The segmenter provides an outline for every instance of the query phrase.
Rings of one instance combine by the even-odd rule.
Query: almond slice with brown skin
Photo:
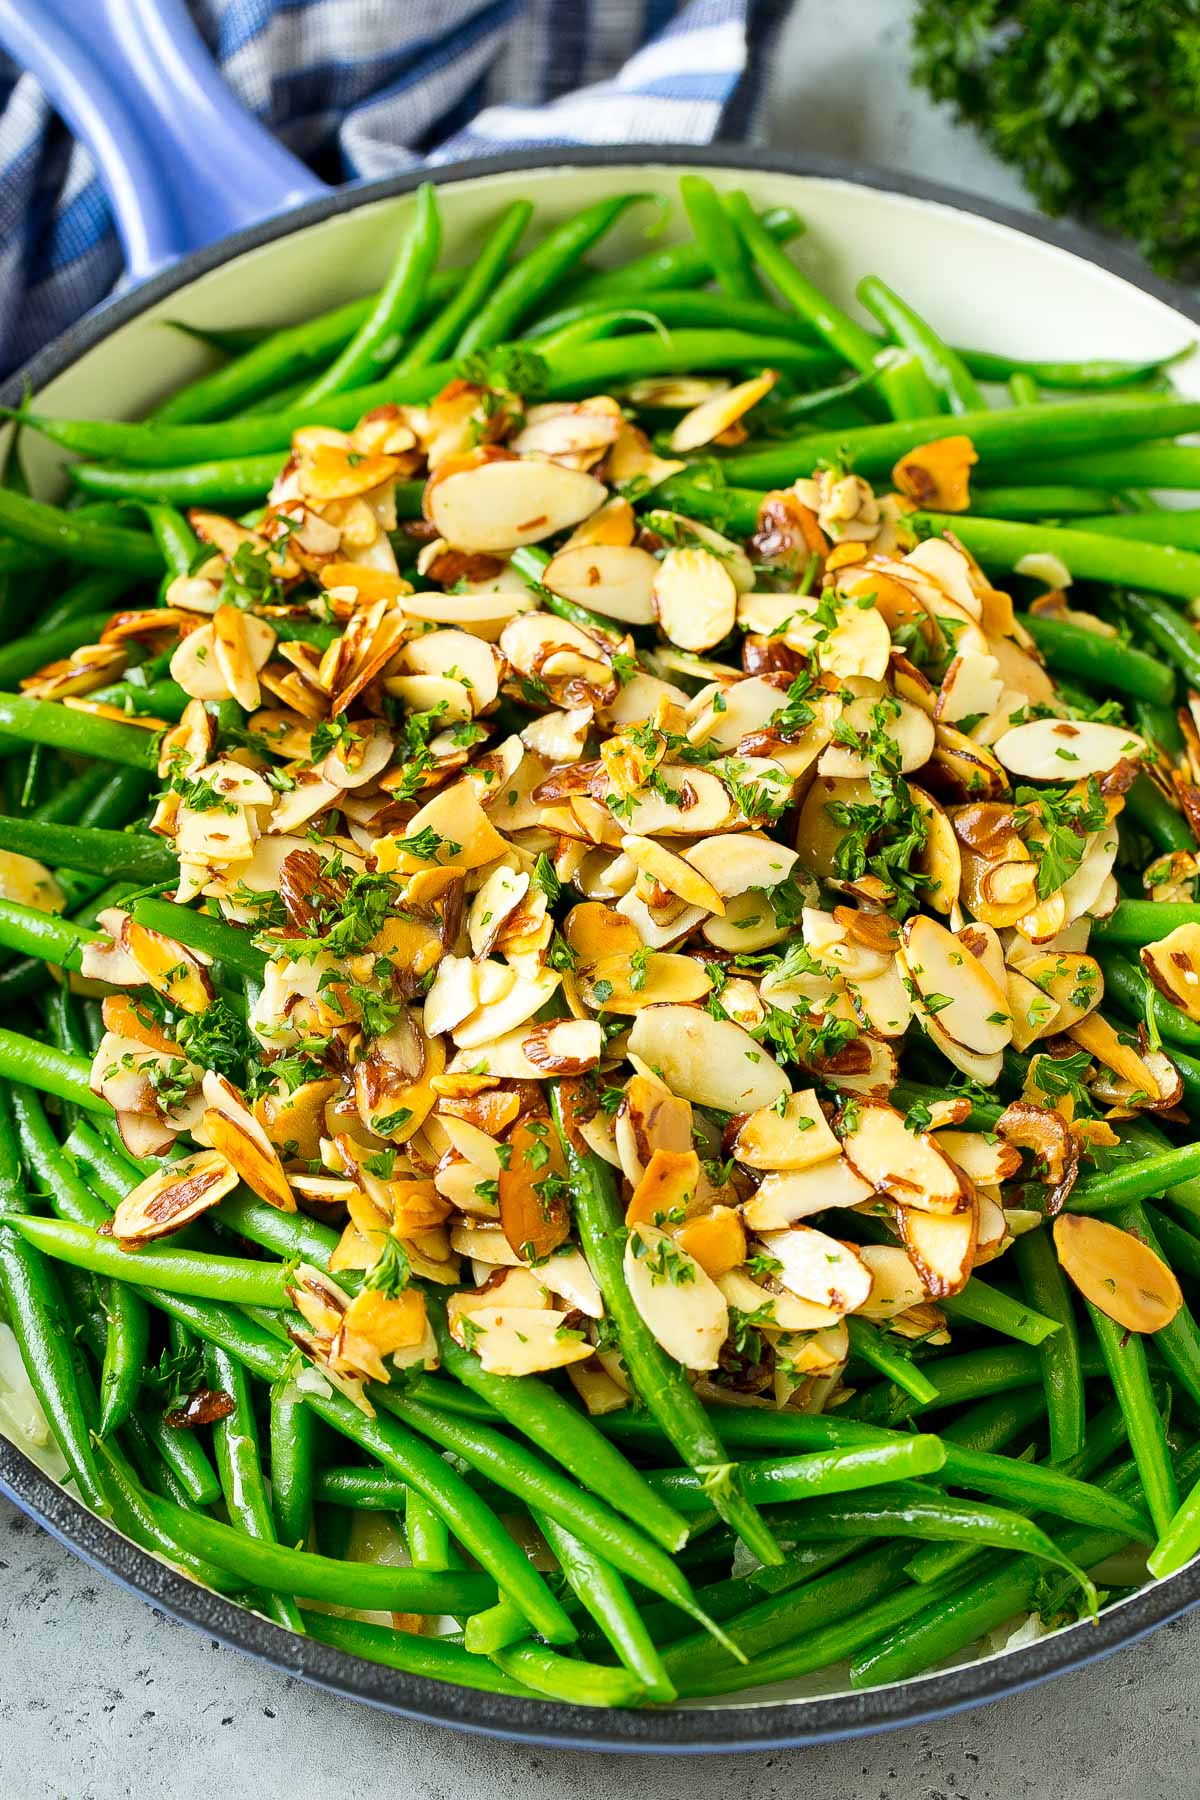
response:
[[[931,1298],[942,1299],[960,1292],[970,1278],[978,1236],[978,1209],[973,1199],[967,1207],[953,1215],[938,1215],[910,1207],[896,1207],[896,1219],[907,1251]]]
[[[621,955],[604,959],[579,974],[579,993],[584,1005],[600,1011],[635,1014],[647,1007],[669,1004],[685,1005],[704,998],[712,987],[704,964],[694,957],[666,952],[639,952],[637,963],[631,963]]]
[[[700,1008],[678,1005],[649,1006],[637,1015],[629,1040],[629,1052],[643,1064],[657,1071],[671,1091],[693,1102],[731,1113],[751,1112],[790,1092],[790,1082],[773,1058],[744,1029],[727,1020],[717,1020]]]
[[[653,583],[653,604],[662,632],[674,645],[689,651],[703,651],[714,647],[733,631],[737,613],[737,588],[723,563],[707,549],[671,549],[658,566]]]
[[[1184,1303],[1178,1280],[1159,1256],[1139,1238],[1097,1217],[1061,1212],[1053,1224],[1053,1239],[1060,1263],[1069,1278],[1091,1304],[1127,1331],[1150,1335],[1171,1323]]]
[[[928,915],[914,913],[904,925],[899,959],[920,1000],[923,1009],[936,1020],[945,1034],[980,1056],[1002,1051],[1012,1038],[1012,1024],[1005,992],[998,987],[984,965],[952,932]]]
[[[908,1130],[903,1116],[886,1102],[870,1099],[849,1101],[838,1122],[844,1155],[861,1178],[873,1188],[891,1195],[898,1203],[940,1213],[955,1213],[963,1206],[966,1197],[962,1177],[929,1132]]]
[[[121,1201],[113,1215],[112,1236],[128,1243],[145,1243],[167,1236],[207,1211],[237,1184],[238,1172],[218,1151],[210,1150],[171,1163],[148,1176]]]
[[[1153,984],[1171,1004],[1183,1011],[1188,1018],[1200,1022],[1200,925],[1185,924],[1141,950],[1141,961]]]
[[[541,578],[549,591],[622,623],[637,626],[652,625],[656,619],[652,593],[660,565],[649,552],[633,545],[599,543],[565,548],[552,558]]]
[[[884,1323],[926,1300],[925,1284],[907,1250],[897,1245],[867,1244],[858,1247],[858,1255],[871,1273],[873,1283],[870,1295],[859,1311],[862,1317]]]
[[[872,1199],[875,1191],[853,1168],[846,1158],[840,1155],[806,1169],[768,1173],[753,1196],[743,1205],[743,1217],[750,1228],[758,1232],[778,1230],[826,1209],[858,1206]]]
[[[778,378],[774,371],[768,370],[759,375],[704,398],[676,424],[670,439],[670,450],[680,454],[690,453],[712,442],[737,422],[770,391]]]
[[[642,1319],[662,1349],[686,1368],[710,1371],[718,1366],[720,1351],[728,1333],[729,1317],[725,1296],[700,1265],[665,1232],[648,1223],[634,1226],[627,1234],[623,1273],[632,1299]]]
[[[527,460],[501,455],[461,470],[445,464],[425,487],[425,514],[448,544],[459,550],[499,552],[534,543],[575,526],[598,509],[608,497],[607,488],[591,475],[556,463]]]
[[[1091,721],[1073,721],[1061,719],[1040,719],[1016,726],[1003,734],[994,745],[996,755],[1006,771],[1025,780],[1072,781],[1091,775],[1105,775],[1121,761],[1140,758],[1146,751],[1145,741],[1127,728]]]
[[[782,1104],[756,1110],[742,1121],[732,1147],[732,1155],[746,1167],[767,1171],[793,1171],[806,1169],[839,1156],[840,1147],[818,1103],[815,1090],[809,1089],[786,1096]]]
[[[788,1229],[765,1234],[761,1241],[769,1254],[782,1265],[776,1272],[778,1282],[801,1298],[839,1313],[854,1312],[865,1303],[871,1291],[872,1279],[870,1272],[855,1250],[823,1232],[803,1224],[795,1224]]]

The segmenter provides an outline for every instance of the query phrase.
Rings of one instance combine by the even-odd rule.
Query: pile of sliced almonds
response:
[[[630,1386],[574,1230],[568,1174],[548,1110],[547,1083],[566,1082],[579,1139],[619,1174],[626,1219],[625,1275],[636,1307],[660,1345],[708,1387],[816,1410],[844,1395],[851,1315],[912,1340],[946,1337],[945,1300],[1066,1199],[1081,1168],[1122,1119],[1179,1106],[1181,1077],[1163,1051],[1108,1017],[1089,931],[1116,906],[1117,821],[1147,746],[1133,731],[1073,715],[1011,604],[952,536],[918,542],[907,521],[915,498],[961,507],[974,449],[955,437],[908,454],[885,495],[848,471],[824,469],[768,496],[746,542],[653,501],[682,456],[737,436],[775,378],[732,385],[671,379],[570,403],[532,404],[458,380],[426,407],[380,407],[350,432],[301,430],[255,528],[200,510],[190,520],[212,555],[151,611],[117,615],[101,642],[30,678],[27,689],[77,706],[119,674],[133,645],[170,656],[191,704],[162,738],[155,829],[179,854],[179,902],[204,901],[271,958],[248,1009],[250,1051],[241,1085],[205,1063],[221,993],[207,959],[111,910],[78,980],[107,997],[93,1077],[135,1155],[161,1157],[181,1133],[197,1148],[147,1178],[120,1207],[113,1229],[132,1248],[184,1226],[242,1181],[264,1201],[341,1225],[331,1271],[296,1271],[297,1344],[367,1410],[364,1382],[437,1357],[423,1285],[446,1289],[451,1333],[502,1375],[565,1369],[592,1412],[626,1405]],[[1152,1252],[1109,1226],[1061,1215],[1054,1234],[1065,1269],[1090,1300],[1133,1331],[1166,1323],[1179,1292]],[[1186,926],[1145,951],[1147,973],[1172,1002],[1200,1021],[1200,931]],[[1012,1054],[1033,1058],[1023,1094],[989,1133],[970,1128],[969,1084],[992,1089]],[[1,891],[52,909],[62,898],[38,864],[0,862]],[[906,1047],[917,1039],[924,1079],[947,1096],[915,1107],[896,1094]],[[680,412],[661,457],[634,420],[637,404]],[[424,477],[424,518],[397,526],[396,485]],[[1171,859],[1152,891],[1191,897],[1198,872]],[[222,738],[216,711],[233,701],[244,730]]]

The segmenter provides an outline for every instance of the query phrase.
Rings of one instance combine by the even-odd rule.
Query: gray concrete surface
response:
[[[401,1800],[604,1800],[615,1793],[643,1793],[654,1800],[776,1800],[797,1796],[836,1800],[1094,1800],[1183,1800],[1200,1788],[1194,1761],[1200,1741],[1200,1617],[1176,1624],[1104,1664],[969,1715],[844,1746],[693,1762],[608,1758],[487,1743],[400,1721],[332,1699],[223,1648],[160,1615],[82,1566],[32,1524],[0,1502],[0,1797],[4,1800],[199,1800],[304,1800],[323,1794],[389,1795]],[[768,119],[771,141],[782,147],[806,147],[915,172],[1018,204],[1022,194],[1011,174],[907,89],[905,71],[906,0],[800,0],[781,38]]]

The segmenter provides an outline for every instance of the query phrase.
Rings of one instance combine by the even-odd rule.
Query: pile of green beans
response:
[[[0,896],[0,1305],[78,1496],[146,1548],[297,1632],[391,1668],[505,1695],[594,1706],[660,1704],[790,1680],[848,1658],[856,1685],[920,1674],[1036,1604],[1047,1620],[1095,1609],[1095,1565],[1133,1543],[1161,1578],[1200,1552],[1200,1148],[1178,1115],[1122,1121],[1109,1162],[1086,1162],[1066,1204],[1132,1232],[1172,1267],[1188,1303],[1153,1337],[1127,1333],[1069,1285],[1045,1228],[1025,1232],[995,1272],[940,1303],[954,1342],[906,1342],[882,1323],[850,1317],[847,1392],[829,1412],[706,1400],[643,1323],[622,1274],[626,1231],[615,1171],[577,1138],[561,1084],[548,1086],[580,1244],[600,1291],[635,1403],[593,1417],[558,1378],[496,1376],[450,1334],[443,1293],[425,1286],[439,1368],[352,1397],[304,1374],[288,1337],[297,1264],[328,1268],[340,1233],[304,1211],[280,1212],[240,1187],[173,1240],[126,1248],[111,1232],[113,1210],[161,1161],[131,1155],[91,1077],[103,1017],[78,975],[105,904],[198,955],[233,1026],[242,1031],[269,962],[250,930],[172,897],[179,865],[168,841],[146,828],[161,747],[153,719],[178,720],[188,699],[155,650],[89,698],[126,719],[21,692],[38,671],[100,638],[115,608],[151,609],[204,558],[187,505],[260,508],[300,427],[348,428],[378,406],[426,406],[452,381],[526,358],[543,400],[615,393],[647,377],[778,372],[755,438],[672,473],[633,501],[750,538],[767,495],[829,462],[875,478],[931,439],[970,437],[981,482],[965,512],[909,512],[918,536],[953,532],[986,569],[1025,581],[1030,555],[1056,556],[1077,584],[1068,613],[1021,613],[1034,652],[1081,707],[1116,701],[1156,750],[1158,778],[1139,772],[1120,819],[1119,901],[1091,933],[1114,1015],[1165,1044],[1182,1077],[1186,1113],[1200,1117],[1200,1023],[1148,983],[1138,952],[1170,931],[1200,924],[1200,892],[1166,902],[1139,897],[1144,850],[1200,853],[1172,774],[1186,743],[1174,710],[1200,685],[1200,631],[1181,603],[1200,598],[1200,511],[1163,511],[1135,498],[1147,486],[1200,487],[1200,450],[1173,440],[1200,429],[1200,403],[1139,384],[1167,379],[1161,362],[1023,360],[957,346],[875,274],[856,288],[871,328],[824,293],[789,248],[804,224],[690,173],[679,184],[690,237],[599,268],[585,260],[616,231],[636,237],[655,194],[616,193],[539,233],[529,201],[514,201],[489,225],[468,268],[439,268],[443,225],[435,186],[419,189],[383,287],[306,322],[199,335],[215,364],[140,421],[59,418],[30,399],[14,417],[68,452],[77,503],[55,504],[0,485],[0,627],[20,626],[0,648],[0,847],[51,866],[66,903],[54,914]],[[351,1525],[360,1517],[404,1536],[408,1563],[355,1559]],[[461,1637],[426,1636],[321,1609],[453,1617]],[[945,1098],[916,1052],[891,1097],[903,1109]],[[278,634],[324,651],[338,631],[321,617],[284,620]],[[545,606],[587,631],[613,622],[539,588]],[[966,1129],[993,1132],[1004,1102],[973,1091]],[[399,520],[421,519],[424,484],[398,484]],[[511,562],[536,587],[548,556],[531,545]],[[892,1241],[876,1218],[850,1214],[855,1241]],[[515,1519],[550,1552],[535,1566],[508,1527]],[[1028,1059],[1008,1057],[1000,1092],[1020,1091]],[[20,583],[45,599],[37,616],[15,604]]]

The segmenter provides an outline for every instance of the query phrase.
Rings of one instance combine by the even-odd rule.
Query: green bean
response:
[[[1200,923],[1200,904],[1180,902],[1158,902],[1123,899],[1106,919],[1094,921],[1092,933],[1093,939],[1120,944],[1142,946],[1156,942],[1181,926]]]
[[[56,659],[64,657],[81,645],[97,641],[111,618],[110,609],[76,616],[48,630],[43,627],[36,632],[0,647],[0,686],[10,687]]]
[[[847,1322],[852,1354],[892,1380],[896,1386],[917,1401],[926,1404],[936,1404],[938,1397],[938,1388],[903,1349],[889,1342],[886,1333],[858,1318],[850,1318]]]
[[[961,354],[971,372],[980,380],[1005,382],[1015,373],[1025,373],[1044,386],[1055,388],[1098,388],[1130,386],[1157,373],[1193,347],[1189,345],[1171,356],[1151,361],[1092,360],[1080,362],[1043,361],[1014,358],[974,349],[963,350]]]
[[[100,1392],[101,1408],[98,1430],[101,1436],[108,1436],[128,1419],[140,1393],[149,1344],[149,1311],[143,1298],[121,1281],[105,1284],[99,1296],[107,1321]],[[30,1088],[15,1084],[11,1101],[22,1156],[29,1172],[49,1198],[56,1217],[94,1232],[107,1225],[110,1215],[107,1206],[90,1191],[60,1147],[49,1124],[39,1096]]]
[[[83,576],[63,592],[60,598],[40,614],[40,629],[47,634],[81,617],[107,610],[110,616],[122,597],[135,582],[136,578],[121,571],[100,570]]]
[[[1123,596],[1123,609],[1138,630],[1167,655],[1193,686],[1200,681],[1200,635],[1187,619],[1157,596],[1128,592]],[[1147,582],[1144,574],[1130,578]],[[1173,554],[1168,549],[1161,554]]]
[[[597,1495],[582,1493],[575,1485],[525,1447],[485,1425],[446,1414],[389,1388],[378,1390],[374,1396],[380,1407],[516,1496],[529,1508],[545,1512],[618,1569],[702,1623],[707,1623],[694,1602],[689,1584],[670,1557],[648,1538],[644,1537]]]
[[[300,1398],[286,1398],[272,1390],[269,1407],[269,1434],[272,1508],[279,1542],[296,1549],[303,1550],[310,1538],[314,1508],[318,1421]]]
[[[396,365],[396,373],[401,374],[430,365],[454,351],[465,329],[491,294],[532,217],[533,207],[527,200],[518,200],[511,203],[500,216],[462,280],[452,302],[436,311],[423,332]]]
[[[792,338],[731,330],[681,329],[663,335],[650,331],[577,345],[547,359],[549,393],[556,398],[568,398],[605,389],[610,384],[643,376],[708,369],[769,367],[824,375],[833,365],[828,352]]]
[[[697,289],[711,279],[713,273],[697,243],[687,242],[657,249],[612,269],[592,270],[571,282],[562,297],[563,304],[574,305],[601,303],[607,305],[647,291]],[[759,220],[766,231],[780,242],[786,242],[803,233],[805,226],[790,207],[779,207],[763,211]]]
[[[1127,961],[1115,949],[1101,948],[1097,958],[1104,975],[1106,995],[1124,1014],[1139,1022],[1149,1017],[1160,1034],[1171,1042],[1193,1047],[1200,1046],[1200,1026],[1169,1000],[1147,978],[1141,968]]]
[[[137,1421],[191,1507],[205,1508],[221,1499],[220,1484],[195,1430],[168,1425],[159,1406],[141,1402],[135,1411]]]
[[[919,359],[932,386],[945,402],[944,409],[957,415],[982,410],[987,403],[960,356],[939,337],[930,325],[877,276],[868,276],[859,283],[856,291],[860,301],[879,321],[895,342],[913,352]]]
[[[1030,614],[1022,619],[1051,671],[1082,680],[1101,689],[1129,695],[1167,706],[1175,696],[1176,679],[1173,669],[1116,637],[1108,638],[1095,631],[1055,619]]]
[[[608,1315],[613,1322],[631,1383],[681,1457],[697,1475],[718,1513],[764,1564],[783,1560],[772,1533],[742,1494],[737,1466],[730,1463],[713,1424],[694,1394],[680,1366],[668,1357],[650,1334],[633,1303],[623,1273],[623,1223],[612,1170],[591,1152],[579,1149],[567,1121],[562,1090],[556,1083],[551,1090],[551,1109],[572,1184],[576,1224],[584,1253],[600,1288]]]
[[[90,1087],[90,1063],[88,1059],[60,1051],[49,1045],[0,1027],[0,1081],[24,1082],[40,1091],[77,1104],[89,1111],[112,1112],[108,1102],[93,1094]]]
[[[246,454],[226,460],[214,460],[182,466],[144,467],[121,464],[80,462],[69,466],[70,477],[84,492],[107,493],[139,500],[157,500],[178,504],[212,504],[233,507],[252,503],[271,487],[279,471],[281,455],[271,450],[264,454]],[[248,419],[245,429],[257,422]],[[196,426],[176,429],[196,430]],[[264,435],[275,436],[273,429]]]
[[[772,335],[796,336],[812,344],[812,330],[802,321],[761,299],[732,299],[724,294],[683,290],[658,289],[630,294],[630,305],[667,327],[723,327]],[[613,300],[566,305],[536,321],[528,330],[525,341],[540,352],[543,344],[562,330],[612,312]],[[855,392],[874,377],[858,375],[848,386]]]
[[[477,1656],[489,1656],[496,1650],[528,1636],[528,1624],[519,1610],[502,1597],[496,1604],[468,1617],[464,1623],[463,1640],[465,1648]]]
[[[185,1572],[204,1586],[223,1593],[238,1592],[238,1584],[214,1563],[193,1553],[168,1532],[151,1510],[151,1498],[139,1484],[125,1457],[113,1441],[104,1441],[97,1446],[103,1465],[103,1478],[113,1522],[123,1534]]]
[[[744,242],[714,186],[703,176],[686,172],[679,180],[679,192],[693,232],[707,264],[724,294],[734,300],[754,300],[761,297],[761,288],[754,275]]]
[[[406,1512],[410,1495],[402,1480],[388,1475],[377,1469],[354,1467],[323,1467],[316,1473],[315,1498],[318,1503],[357,1510]]]
[[[1061,1471],[1073,1477],[1088,1479],[1126,1448],[1127,1438],[1123,1413],[1118,1403],[1112,1402],[1088,1422],[1085,1441],[1077,1452],[1061,1464]],[[930,1545],[916,1553],[905,1566],[905,1572],[915,1581],[923,1583],[936,1579],[975,1560],[975,1553],[968,1543]],[[1035,1512],[1033,1504],[1022,1504],[1016,1509],[1024,1516]]]
[[[621,1577],[606,1560],[547,1515],[534,1512],[534,1520],[555,1555],[574,1593],[616,1652],[624,1666],[643,1688],[647,1699],[659,1704],[668,1704],[676,1698],[676,1691]]]
[[[597,201],[552,229],[541,243],[508,270],[460,338],[457,348],[460,357],[487,349],[511,336],[542,296],[557,286],[566,274],[598,239],[607,233],[628,208],[654,195],[629,193]]]
[[[414,202],[414,213],[401,242],[392,269],[371,310],[343,350],[322,374],[306,388],[300,402],[303,406],[332,394],[363,387],[395,361],[404,339],[419,312],[430,276],[437,262],[441,241],[441,225],[435,185],[426,181],[418,188]]]
[[[1165,546],[1141,545],[1066,528],[978,518],[973,515],[918,513],[911,520],[916,529],[938,534],[951,529],[984,566],[1010,571],[1031,552],[1058,555],[1076,579],[1135,584],[1184,599],[1200,591],[1200,557]],[[1146,623],[1138,618],[1146,635],[1154,636]]]
[[[848,1646],[848,1653],[863,1652],[851,1663],[851,1681],[856,1688],[903,1679],[944,1661],[1033,1605],[1045,1571],[1033,1558],[1006,1559],[995,1571],[981,1561],[964,1584],[961,1569],[925,1587],[906,1590],[889,1605],[886,1601],[860,1622],[867,1627]],[[1127,1540],[1115,1531],[1081,1529],[1061,1534],[1059,1544],[1080,1565],[1089,1568],[1121,1548]],[[803,1647],[797,1661],[806,1663]]]
[[[65,824],[46,824],[36,819],[0,816],[0,838],[8,849],[40,859],[49,858],[66,867],[111,878],[150,882],[170,880],[178,875],[178,860],[172,847],[152,835]]]
[[[829,300],[783,251],[760,223],[744,193],[732,192],[725,197],[725,205],[741,236],[749,256],[797,314],[809,322],[840,358],[862,372],[874,369],[878,345],[869,333]]]
[[[1184,1303],[1170,1320],[1154,1333],[1154,1347],[1165,1362],[1178,1387],[1200,1404],[1200,1330],[1189,1307]],[[1116,1225],[1148,1245],[1151,1250],[1165,1262],[1164,1250],[1144,1204],[1132,1203],[1118,1211],[1113,1220]]]
[[[453,1559],[448,1530],[443,1519],[419,1494],[411,1494],[408,1499],[404,1515],[405,1531],[411,1563],[414,1567],[429,1570],[444,1570],[451,1566]]]
[[[475,1655],[447,1638],[416,1636],[410,1633],[328,1614],[304,1612],[302,1616],[309,1636],[334,1648],[402,1672],[478,1690],[528,1699],[534,1697],[534,1690],[502,1672],[490,1658]]]
[[[1065,402],[1049,411],[1044,406],[1013,407],[959,415],[955,430],[970,437],[984,463],[1045,454],[1052,438],[1055,455],[1089,451],[1099,446],[1128,444],[1200,428],[1200,403],[1150,397],[1119,396]],[[899,456],[945,433],[945,417],[937,415],[925,420],[892,421],[845,432],[817,433],[729,457],[722,463],[729,480],[750,485],[784,485],[799,473],[809,473],[820,459],[845,454],[862,475],[888,473]],[[1018,477],[1027,483],[1031,478],[1024,470]]]
[[[174,508],[160,502],[144,502],[142,508],[165,566],[164,589],[173,577],[189,575],[200,548],[200,542],[187,519]]]
[[[874,363],[878,371],[877,387],[884,398],[894,419],[927,418],[938,411],[938,394],[916,352],[888,346],[878,352]]]
[[[1156,1207],[1147,1209],[1147,1216],[1152,1219],[1154,1236],[1162,1248],[1165,1259],[1175,1274],[1200,1281],[1200,1240],[1169,1214]]]
[[[1088,1310],[1122,1411],[1141,1486],[1157,1534],[1165,1532],[1178,1505],[1178,1493],[1161,1416],[1154,1401],[1143,1342],[1137,1334],[1126,1332],[1087,1300]]]
[[[1091,530],[1091,516],[1094,512],[1097,496],[1093,489],[1048,482],[1041,485],[990,485],[972,490],[971,510],[989,518],[1014,520],[1075,518],[1082,529],[1086,515],[1087,528]],[[1023,621],[1028,623],[1028,616],[1023,614]]]
[[[21,1180],[19,1147],[8,1088],[0,1086],[0,1294],[29,1382],[53,1431],[79,1496],[95,1511],[105,1515],[111,1510],[93,1450],[92,1425],[81,1384],[82,1370],[64,1306],[61,1288],[52,1264],[6,1222],[29,1206]]]
[[[64,707],[56,703],[8,693],[0,693],[0,729],[30,743],[44,743],[59,749],[138,769],[153,770],[157,762],[156,735],[143,729]]]
[[[805,1542],[830,1537],[859,1539],[881,1537],[929,1540],[939,1545],[955,1545],[968,1556],[985,1547],[1036,1556],[1066,1569],[1082,1588],[1094,1612],[1098,1601],[1093,1583],[1057,1547],[1053,1540],[1023,1513],[978,1502],[947,1499],[913,1485],[893,1489],[882,1488],[868,1495],[804,1502],[785,1510],[787,1523]]]
[[[634,1706],[644,1695],[642,1684],[626,1670],[564,1657],[531,1640],[498,1648],[490,1658],[506,1673],[542,1694],[574,1705],[613,1707]]]
[[[1186,816],[1168,800],[1143,772],[1138,775],[1126,796],[1126,813],[1152,840],[1159,850],[1196,849],[1196,841]]]
[[[1001,1290],[994,1288],[973,1275],[964,1288],[940,1303],[948,1316],[984,1326],[1029,1345],[1038,1346],[1059,1329],[1058,1322],[1011,1298]]]
[[[1200,509],[1183,510],[1171,508],[1156,512],[1105,514],[1080,520],[1080,528],[1092,532],[1137,540],[1148,543],[1172,545],[1180,549],[1200,551]]]
[[[117,570],[124,574],[156,578],[161,572],[161,556],[156,546],[144,534],[73,513],[0,487],[0,530],[22,542],[47,550],[70,562],[83,562],[92,566]]]
[[[480,1500],[454,1468],[416,1434],[390,1418],[367,1418],[348,1398],[334,1392],[307,1394],[305,1402],[322,1419],[365,1450],[411,1488],[416,1488],[445,1518],[455,1537],[526,1615],[532,1626],[551,1642],[572,1642],[576,1634],[572,1621],[487,1506]],[[272,1384],[285,1375],[289,1353],[287,1345],[228,1306],[200,1302],[160,1290],[151,1291],[152,1302],[191,1327],[196,1335],[227,1350],[260,1379]]]
[[[0,900],[0,942],[7,948],[23,954],[32,954],[63,968],[79,970],[85,946],[101,936],[97,931],[76,924],[72,921],[16,902]]]
[[[834,1447],[796,1456],[741,1464],[746,1492],[753,1501],[767,1505],[827,1494],[837,1494],[937,1473],[946,1462],[946,1452],[939,1439],[927,1434],[888,1434],[887,1441],[864,1443],[856,1447]],[[650,1471],[650,1478],[656,1489],[686,1513],[702,1510],[710,1503],[702,1477],[690,1469]]]
[[[1041,397],[1040,385],[1034,377],[1025,370],[1015,370],[1008,378],[1008,386],[1012,401],[1015,405],[1034,405],[1040,403]]]
[[[321,364],[346,344],[375,306],[375,294],[348,302],[301,324],[270,330],[254,344],[247,344],[232,361],[176,391],[153,415],[153,421],[165,423],[212,419],[236,407],[240,409],[274,387]],[[190,329],[168,321],[175,329]]]
[[[1125,448],[1073,451],[1068,458],[1060,455],[1057,448],[1045,447],[1046,461],[1034,450],[1028,463],[1017,460],[997,465],[1004,476],[1036,481],[1052,481],[1069,470],[1072,484],[1128,493],[1132,489],[1155,488],[1195,489],[1200,486],[1200,450],[1194,445],[1174,443],[1155,434],[1151,440]]]
[[[1083,1213],[1103,1211],[1124,1203],[1160,1196],[1175,1186],[1200,1176],[1200,1145],[1192,1143],[1077,1182],[1068,1199],[1068,1210]]]
[[[81,1225],[29,1215],[13,1217],[10,1222],[28,1241],[48,1255],[95,1273],[191,1297],[279,1309],[289,1304],[285,1290],[288,1275],[283,1265],[213,1255],[174,1245],[155,1245],[128,1252],[116,1240]]]
[[[261,982],[268,962],[267,956],[254,945],[251,933],[224,921],[167,900],[148,898],[135,901],[130,912],[136,922],[172,938],[193,950],[197,950],[241,974]]]
[[[211,1391],[226,1395],[233,1407],[213,1424],[213,1444],[220,1483],[229,1517],[239,1528],[229,1534],[236,1546],[253,1544],[267,1566],[270,1549],[277,1548],[270,1499],[262,1468],[250,1384],[246,1369],[226,1351],[210,1344],[205,1351],[206,1384]],[[281,1626],[303,1634],[303,1623],[292,1594],[278,1591],[273,1581],[261,1598],[263,1610]],[[194,1549],[203,1547],[203,1525],[198,1545],[190,1525],[191,1515],[173,1515],[162,1521],[187,1543],[190,1532]],[[226,1551],[227,1558],[237,1552]]]
[[[284,1259],[295,1257],[325,1267],[338,1241],[339,1233],[301,1212],[284,1213],[241,1188],[223,1198],[212,1216],[233,1231]],[[340,1279],[347,1280],[344,1272]]]
[[[608,1442],[593,1422],[543,1382],[532,1377],[505,1377],[486,1373],[477,1356],[459,1346],[448,1332],[444,1309],[431,1294],[427,1304],[438,1342],[440,1359],[446,1372],[493,1407],[498,1415],[572,1473],[582,1486],[602,1496],[614,1508],[636,1522],[646,1534],[669,1550],[678,1550],[687,1539],[688,1525],[669,1505],[665,1504],[628,1460]]]
[[[1045,1228],[1023,1234],[1016,1242],[1013,1251],[1027,1298],[1044,1314],[1055,1319],[1061,1328],[1042,1343],[1039,1352],[1049,1425],[1051,1461],[1059,1464],[1078,1454],[1084,1442],[1084,1400],[1082,1362],[1070,1292]]]
[[[1200,1552],[1200,1479],[1197,1479],[1178,1506],[1165,1530],[1161,1532],[1158,1543],[1147,1558],[1149,1572],[1159,1580],[1181,1568]]]

